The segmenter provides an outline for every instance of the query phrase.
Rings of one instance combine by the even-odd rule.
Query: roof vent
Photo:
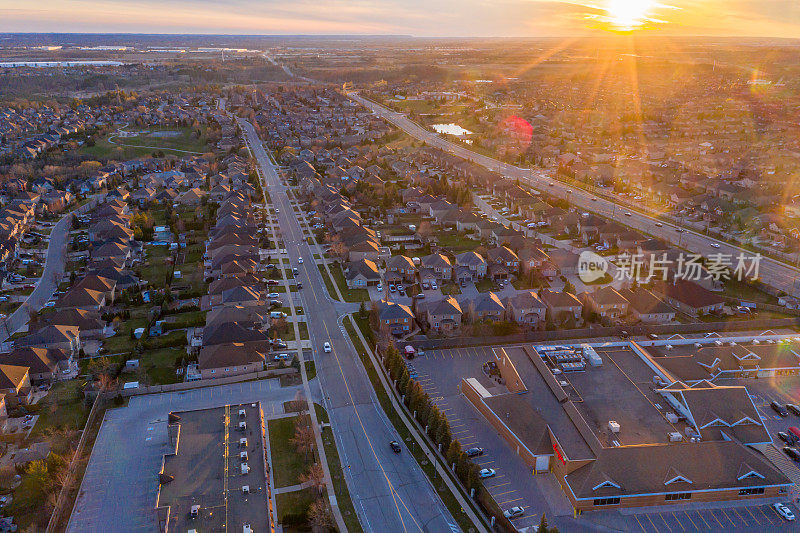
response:
[[[250,492],[250,490],[249,485],[243,485],[241,490],[243,494],[249,494]]]

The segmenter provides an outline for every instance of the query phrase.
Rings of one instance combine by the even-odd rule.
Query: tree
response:
[[[440,412],[440,417],[436,433],[434,438],[435,438],[436,443],[441,445],[442,449],[448,449],[452,438],[451,431],[449,425],[449,423],[444,414]]]
[[[452,440],[447,448],[446,454],[446,458],[448,466],[454,464],[458,465],[462,458],[461,456],[464,455],[459,440]]]
[[[301,483],[308,483],[313,487],[317,489],[321,495],[325,487],[325,477],[324,470],[319,463],[313,463],[305,473],[300,476]]]
[[[334,523],[326,503],[322,498],[319,498],[310,505],[308,509],[308,516],[309,522],[315,530],[327,531],[333,528]]]
[[[538,533],[558,533],[558,529],[555,527],[550,527],[547,521],[546,516],[543,512],[538,529]]]
[[[294,445],[298,452],[303,454],[307,461],[309,453],[313,452],[315,445],[315,437],[313,429],[311,426],[307,424],[308,420],[304,417],[298,417],[295,426],[295,433],[290,442]]]
[[[407,393],[409,385],[411,379],[407,368],[403,368],[400,378],[398,382],[398,389],[400,393],[404,395]]]
[[[433,405],[430,410],[428,414],[427,424],[428,428],[428,433],[432,436],[436,434],[438,430],[441,421],[441,417],[439,416],[441,413],[437,405]]]

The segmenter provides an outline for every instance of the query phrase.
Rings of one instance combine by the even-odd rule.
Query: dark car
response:
[[[391,441],[389,444],[391,448],[394,453],[401,453],[401,448],[398,442],[396,441]]]
[[[303,287],[302,282],[297,282],[296,286],[297,286],[298,289],[302,289]]]
[[[480,456],[484,454],[484,450],[482,448],[478,447],[474,447],[466,450],[466,455],[469,457],[473,457]]]
[[[777,413],[782,417],[786,417],[790,414],[789,413],[784,405],[781,404],[776,401],[772,401],[769,406]]]
[[[800,406],[793,404],[789,403],[791,404],[786,404],[786,409],[793,414],[797,416],[800,416]]]
[[[788,456],[794,460],[796,461],[800,461],[800,450],[799,452],[796,448],[789,446],[787,446],[783,448],[783,452]]]
[[[777,435],[782,441],[791,446],[797,443],[798,438],[791,433],[783,432],[778,432]]]

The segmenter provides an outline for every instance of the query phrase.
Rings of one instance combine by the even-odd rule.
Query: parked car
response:
[[[794,521],[795,517],[792,511],[785,505],[779,502],[772,504],[772,506],[778,514],[778,515],[788,521]]]
[[[396,288],[395,285],[391,284],[389,286],[389,291],[392,293],[396,292]]]
[[[795,448],[791,446],[786,446],[784,447],[783,448],[783,452],[792,459],[796,461],[800,461],[800,452]]]
[[[434,282],[432,283],[431,284],[431,289],[433,290],[437,290],[438,288],[437,284]]]
[[[479,470],[479,476],[481,479],[485,479],[493,477],[496,475],[496,471],[494,469],[490,468],[486,468]]]
[[[323,351],[326,353],[331,353],[332,350],[329,342],[325,342],[323,346]]]
[[[787,417],[789,413],[784,405],[781,404],[776,401],[772,401],[769,406],[777,413],[782,417]]]
[[[281,353],[274,356],[273,360],[277,362],[280,361],[286,361],[290,359],[290,357],[288,353]]]
[[[484,454],[484,450],[482,448],[478,447],[473,447],[466,450],[466,455],[469,457],[473,457],[480,456]]]
[[[401,448],[400,444],[396,441],[392,441],[389,443],[390,447],[394,453],[401,453]]]
[[[786,409],[796,416],[800,416],[800,406],[793,404],[790,403],[786,405]]]
[[[509,519],[512,518],[522,516],[524,513],[524,508],[519,506],[515,506],[510,508],[503,511],[504,516]]]
[[[376,289],[378,292],[382,292],[383,290],[382,284],[379,283],[376,287]]]
[[[275,299],[280,298],[280,293],[274,292],[267,294],[267,298],[271,299]]]

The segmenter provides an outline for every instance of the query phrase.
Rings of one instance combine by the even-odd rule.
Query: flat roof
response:
[[[661,405],[663,410],[668,405],[652,390],[654,371],[647,366],[631,348],[627,347],[594,348],[603,360],[603,366],[594,367],[587,365],[584,372],[565,372],[558,379],[568,380],[581,399],[574,402],[578,410],[604,447],[613,447],[612,441],[617,440],[622,446],[667,443],[669,433],[682,430],[669,423],[656,405]],[[617,422],[621,428],[619,433],[612,433],[608,426],[612,420]]]
[[[207,409],[170,413],[178,418],[169,426],[180,426],[175,453],[164,456],[156,507],[170,507],[168,531],[184,532],[194,529],[201,531],[242,531],[244,524],[261,525],[269,523],[267,505],[266,478],[260,403],[251,403]],[[190,512],[193,505],[200,505],[199,517],[191,518]],[[249,473],[242,474],[241,463],[249,465]],[[246,431],[239,430],[239,421],[246,421]],[[247,447],[240,447],[240,438],[247,438]],[[245,495],[241,488],[248,484],[250,493]],[[239,458],[242,451],[247,451],[247,460]],[[245,410],[245,417],[240,417],[239,410]]]

